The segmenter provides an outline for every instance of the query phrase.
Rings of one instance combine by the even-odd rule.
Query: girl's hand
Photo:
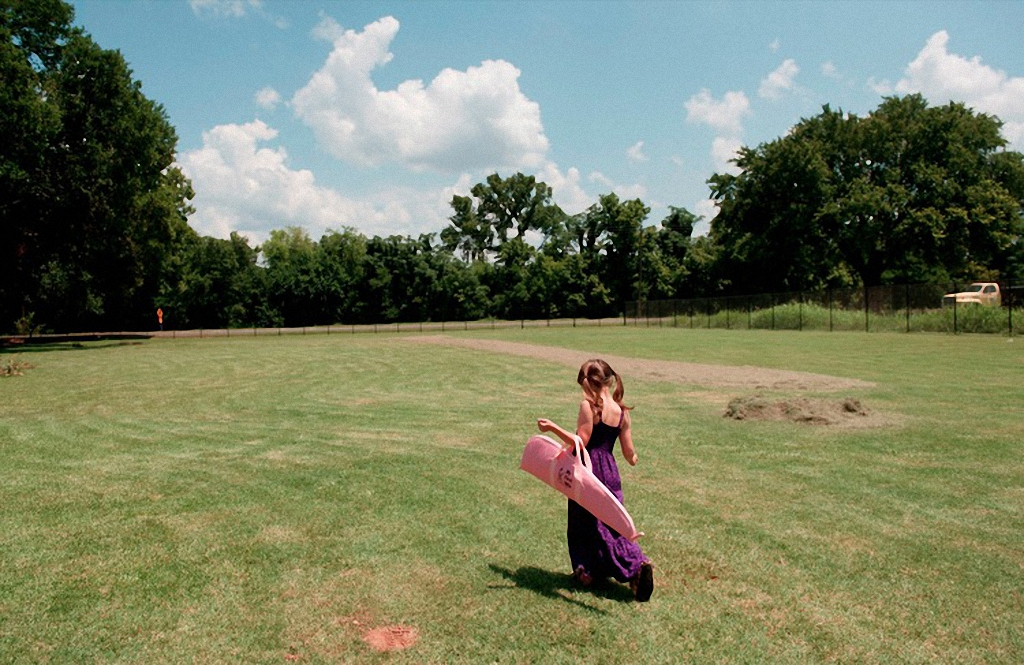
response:
[[[554,423],[547,419],[541,418],[537,420],[538,427],[541,432],[549,432],[553,431],[554,427],[553,428]]]
[[[631,457],[627,460],[631,466],[635,466],[638,462],[638,457],[636,453],[634,452]]]

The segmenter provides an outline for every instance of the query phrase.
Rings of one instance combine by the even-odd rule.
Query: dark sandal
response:
[[[638,602],[647,602],[650,598],[653,592],[654,585],[653,576],[653,565],[649,562],[644,562],[641,566],[633,586],[635,597]]]

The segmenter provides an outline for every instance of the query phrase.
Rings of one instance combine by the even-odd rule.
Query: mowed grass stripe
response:
[[[1024,654],[1019,627],[1024,541],[1020,418],[1008,407],[1020,399],[1021,346],[999,338],[611,328],[495,332],[492,337],[647,358],[775,367],[861,378],[877,384],[855,396],[898,419],[881,430],[831,430],[790,423],[736,422],[721,418],[722,390],[627,379],[627,401],[634,405],[641,466],[623,469],[627,505],[647,535],[641,542],[657,564],[657,591],[651,603],[638,607],[621,586],[583,592],[568,582],[564,500],[517,469],[519,454],[539,415],[570,424],[578,402],[573,373],[563,366],[491,353],[403,343],[402,336],[325,336],[158,341],[137,345],[98,344],[22,353],[37,366],[23,376],[0,381],[0,504],[0,661],[228,662],[447,661],[714,661],[1015,662]],[[382,625],[414,627],[418,640],[405,651],[378,654],[362,638]]]

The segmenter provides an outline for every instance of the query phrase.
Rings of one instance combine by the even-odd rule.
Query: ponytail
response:
[[[608,387],[614,378],[615,385],[612,395],[613,400],[626,412],[632,408],[622,402],[624,394],[624,386],[621,378],[605,361],[598,359],[592,359],[585,362],[579,371],[577,381],[583,389],[586,400],[591,404],[592,411],[596,419],[600,419],[602,415],[603,403],[601,396],[602,387]]]

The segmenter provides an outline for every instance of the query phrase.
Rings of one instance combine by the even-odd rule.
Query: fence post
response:
[[[1012,316],[1014,303],[1011,295],[1013,292],[1014,288],[1011,282],[1006,289],[1006,297],[1002,300],[1007,304],[1008,316],[1008,335],[1012,341],[1013,336],[1013,320]]]
[[[906,332],[909,333],[911,329],[910,322],[910,312],[909,289],[909,283],[905,285],[905,296],[906,318]]]
[[[953,331],[954,335],[958,334],[957,307],[957,299],[954,294],[953,301]],[[952,293],[958,293],[958,288],[955,282],[953,284]]]
[[[869,288],[866,283],[864,288],[865,310],[865,332],[870,332],[869,321]]]
[[[1011,284],[1007,291],[1008,295],[1008,331],[1011,341],[1013,337],[1013,312],[1014,302],[1011,294],[1014,292],[1014,286]]]
[[[830,332],[833,332],[833,293],[831,288],[828,289],[829,311],[829,328]]]

